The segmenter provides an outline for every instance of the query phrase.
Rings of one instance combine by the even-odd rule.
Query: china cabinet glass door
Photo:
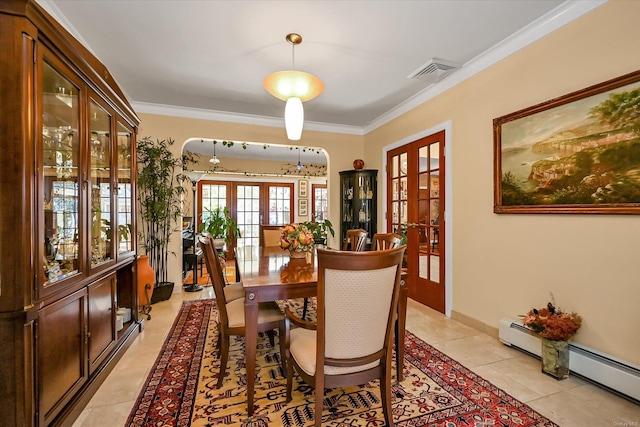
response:
[[[112,228],[113,221],[112,217],[111,164],[111,130],[112,116],[95,101],[90,100],[90,131],[89,154],[90,159],[89,166],[89,184],[90,228],[89,232],[91,255],[91,268],[113,259]]]
[[[81,268],[82,238],[82,228],[79,220],[80,206],[79,172],[80,146],[78,133],[80,92],[78,86],[59,72],[49,62],[44,62],[42,73],[42,163],[43,201],[41,207],[42,228],[41,241],[43,248],[43,270],[45,287],[79,273]]]
[[[132,220],[134,204],[131,182],[132,174],[132,141],[133,131],[123,124],[119,122],[117,131],[117,152],[116,156],[117,172],[117,201],[116,205],[117,213],[117,242],[116,244],[118,256],[133,251]]]

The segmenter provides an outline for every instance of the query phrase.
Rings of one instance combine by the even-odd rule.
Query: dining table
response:
[[[236,266],[245,291],[245,347],[248,415],[253,416],[256,366],[258,304],[264,302],[298,298],[312,297],[317,295],[317,259],[315,255],[315,248],[306,258],[292,258],[289,252],[277,246],[249,246],[236,249]],[[404,271],[402,275],[397,321],[395,327],[396,367],[397,381],[402,381],[407,300],[407,288],[404,283],[406,274]],[[280,345],[283,345],[283,337],[279,338]]]

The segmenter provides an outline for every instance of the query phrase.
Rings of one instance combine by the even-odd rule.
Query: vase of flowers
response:
[[[541,339],[542,349],[541,347],[542,372],[551,376],[559,380],[569,377],[569,347],[568,342],[578,330],[581,326],[582,318],[575,312],[568,313],[563,311],[555,306],[555,302],[552,294],[552,302],[549,302],[546,307],[538,309],[534,308],[524,317],[523,322],[524,326],[535,332]]]
[[[289,250],[291,258],[304,258],[313,250],[314,242],[314,237],[312,232],[303,224],[287,224],[283,229],[283,231],[280,237],[280,247],[283,249]]]

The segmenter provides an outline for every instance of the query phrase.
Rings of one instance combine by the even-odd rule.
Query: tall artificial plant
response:
[[[169,148],[175,143],[172,139],[162,140],[158,139],[154,141],[149,136],[137,141],[137,161],[138,165],[137,196],[141,223],[140,232],[141,244],[149,258],[149,263],[155,271],[156,285],[167,281],[168,268],[169,245],[171,233],[177,230],[177,223],[182,214],[182,196],[185,190],[182,184],[188,179],[182,172],[188,159],[184,157],[175,157]]]

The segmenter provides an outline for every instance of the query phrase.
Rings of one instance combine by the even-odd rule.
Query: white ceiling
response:
[[[302,35],[303,43],[295,48],[296,69],[314,74],[325,82],[325,91],[317,98],[305,103],[305,129],[330,130],[362,134],[407,109],[439,85],[460,81],[514,51],[597,6],[602,1],[521,0],[271,1],[169,0],[37,0],[106,65],[137,111],[200,117],[213,117],[241,123],[256,123],[283,127],[284,103],[268,94],[261,83],[269,73],[292,68],[292,47],[284,40],[287,33],[296,32]],[[436,84],[406,77],[434,58],[455,62],[462,66]]]

